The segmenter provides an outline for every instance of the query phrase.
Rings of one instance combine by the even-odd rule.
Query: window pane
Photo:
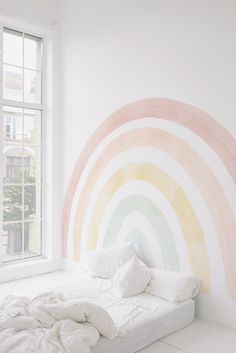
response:
[[[29,185],[24,187],[24,218],[25,220],[38,219],[41,217],[41,186],[39,185]]]
[[[24,101],[30,103],[41,103],[41,73],[36,71],[24,69]]]
[[[22,257],[22,223],[11,223],[13,224],[8,224],[3,226],[3,261],[8,261],[15,260]]]
[[[3,28],[3,61],[2,65],[3,79],[2,85],[4,102],[2,120],[3,129],[0,137],[2,141],[2,161],[3,171],[2,206],[2,240],[0,245],[4,262],[41,255],[41,204],[42,200],[41,171],[42,115],[41,107],[42,95],[42,62],[43,40],[37,37],[10,29]],[[27,109],[23,107],[27,105]]]
[[[4,99],[14,100],[17,101],[22,101],[23,97],[23,69],[8,65],[3,65],[3,91]]]
[[[24,57],[24,67],[29,68],[35,70],[41,70],[41,64],[42,58],[41,60],[42,54],[42,40],[43,39],[26,34],[25,33],[24,44],[24,52],[25,50]]]
[[[19,108],[5,106],[3,107],[4,127],[3,136],[4,140],[3,140],[5,144],[12,144],[10,143],[16,144],[17,141],[22,142],[23,138],[23,109]]]
[[[5,184],[18,183],[22,183],[23,169],[23,149],[22,147],[14,146],[4,146],[3,153],[3,183]]]
[[[30,109],[25,109],[24,112],[24,142],[25,144],[36,145],[40,145],[41,143],[41,111],[34,110]]]
[[[3,189],[3,222],[16,221],[18,221],[22,219],[22,187],[17,185],[12,185],[14,186],[4,186]]]
[[[32,222],[24,222],[24,257],[30,257],[37,256],[41,254],[41,221],[34,221]]]
[[[23,66],[23,33],[5,28],[4,27],[3,40],[3,59],[4,63],[20,66]]]
[[[30,147],[30,146],[24,148],[24,182],[30,184],[41,183],[41,152],[40,148],[34,147]]]

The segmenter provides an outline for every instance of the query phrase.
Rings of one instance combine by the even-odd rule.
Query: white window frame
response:
[[[46,272],[50,270],[54,270],[53,259],[55,255],[53,250],[52,219],[52,196],[51,192],[52,188],[52,102],[52,35],[51,31],[19,21],[0,16],[0,106],[0,112],[1,118],[3,113],[3,59],[3,28],[6,27],[17,31],[26,33],[43,39],[42,72],[42,102],[41,106],[42,112],[42,128],[41,132],[42,136],[41,156],[42,174],[42,196],[41,205],[42,212],[41,216],[42,220],[41,231],[42,235],[41,242],[42,253],[41,257],[19,260],[9,263],[4,263],[0,262],[0,282],[13,279]],[[34,104],[20,103],[19,107],[33,109]],[[0,177],[0,200],[1,206],[3,201],[2,188],[2,177]],[[0,208],[0,229],[2,229],[2,205]],[[8,103],[16,107],[18,106],[17,102],[8,100]],[[0,137],[0,150],[3,151],[3,139]],[[2,117],[0,120],[0,131],[3,132]],[[3,170],[2,165],[3,160],[1,156],[0,161],[0,169]],[[34,108],[39,109],[40,105],[36,104]],[[0,245],[2,241],[2,238],[0,234]],[[0,251],[3,248],[0,246]]]

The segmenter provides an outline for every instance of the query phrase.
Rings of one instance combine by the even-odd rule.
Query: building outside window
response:
[[[42,69],[43,39],[30,34],[2,27],[2,50],[3,54],[2,67],[2,87],[1,108],[2,112],[0,130],[2,140],[1,149],[1,167],[0,175],[3,200],[1,206],[1,235],[0,250],[1,255],[0,262],[6,262],[40,256],[42,252],[42,238],[41,234],[42,224],[42,157],[42,117],[43,113],[42,96]]]

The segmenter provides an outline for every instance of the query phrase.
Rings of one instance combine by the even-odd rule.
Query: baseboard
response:
[[[29,261],[25,261],[21,263],[18,263],[9,265],[1,266],[0,271],[0,283],[8,282],[14,280],[16,280],[32,276],[34,276],[51,272],[56,271],[61,269],[61,262],[60,260],[56,261],[40,258],[42,259],[36,259]]]
[[[224,315],[207,310],[206,309],[198,308],[196,313],[196,317],[202,320],[210,322],[216,324],[220,325],[236,330],[236,319],[231,318]]]

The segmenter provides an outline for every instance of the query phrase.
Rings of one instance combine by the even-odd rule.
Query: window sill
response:
[[[21,263],[10,264],[3,264],[0,268],[0,283],[2,283],[23,278],[42,274],[55,271],[61,268],[61,264],[60,261],[53,261],[48,259],[42,258],[38,259],[35,259],[30,261],[26,261]]]

